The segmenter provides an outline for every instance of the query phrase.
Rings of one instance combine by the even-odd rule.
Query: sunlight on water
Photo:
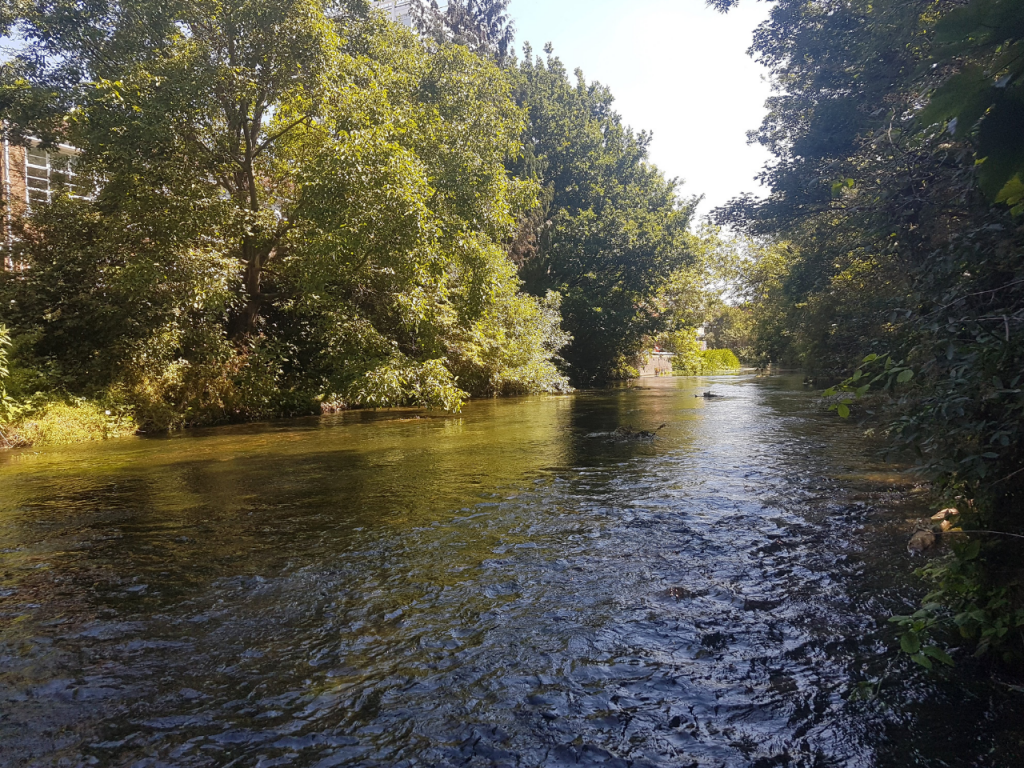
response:
[[[911,477],[874,460],[855,429],[823,411],[795,379],[646,379],[642,388],[473,403],[459,416],[408,411],[346,413],[335,417],[200,431],[164,439],[140,439],[0,456],[0,765],[213,766],[597,765],[718,766],[1013,765],[1021,748],[1021,701],[987,683],[927,676],[893,653],[885,617],[910,607],[920,597],[900,525],[923,511]],[[653,431],[664,424],[655,441],[616,441],[607,434],[624,425]],[[693,396],[711,386],[726,397],[710,401]],[[941,725],[954,708],[959,729]]]

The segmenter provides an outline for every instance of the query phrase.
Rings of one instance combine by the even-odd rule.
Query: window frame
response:
[[[57,145],[56,150],[44,148],[39,140],[30,140],[25,146],[24,159],[25,199],[27,211],[32,212],[34,205],[52,203],[55,182],[54,174],[65,176],[67,186],[71,189],[71,197],[79,199],[88,199],[93,195],[77,192],[79,185],[74,181],[77,175],[73,168],[74,159],[80,154],[79,150],[71,145],[61,144]],[[68,159],[68,167],[54,167],[53,158],[54,154]],[[45,165],[41,165],[37,160],[32,158],[33,152],[37,155],[42,154],[45,159]],[[43,181],[45,187],[31,185],[33,180]]]

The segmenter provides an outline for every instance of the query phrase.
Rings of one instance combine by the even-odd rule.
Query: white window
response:
[[[412,3],[411,0],[377,0],[374,4],[377,8],[389,14],[392,20],[408,26],[412,26],[411,10]]]
[[[73,197],[88,197],[90,192],[77,178],[74,170],[75,156],[69,151],[54,152],[37,147],[28,147],[25,154],[26,170],[26,201],[30,209],[34,204],[48,203],[60,185],[66,185]]]

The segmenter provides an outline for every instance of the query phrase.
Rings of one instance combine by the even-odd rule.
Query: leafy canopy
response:
[[[665,282],[688,258],[688,231],[693,202],[680,199],[677,180],[667,179],[648,159],[649,134],[632,132],[613,109],[612,93],[598,83],[588,84],[578,70],[574,82],[549,47],[543,60],[528,48],[516,74],[516,99],[529,113],[524,156],[511,167],[520,178],[535,179],[543,188],[540,207],[524,220],[512,249],[528,290],[538,296],[551,289],[561,294],[564,326],[574,339],[563,353],[575,381],[586,384],[627,373],[646,343],[668,323],[657,301]]]
[[[503,247],[520,212],[535,204],[536,185],[510,178],[503,163],[519,153],[525,114],[513,103],[510,82],[494,64],[452,44],[429,49],[410,33],[356,7],[303,0],[231,1],[203,4],[29,5],[16,20],[21,33],[39,44],[4,69],[0,105],[14,130],[81,147],[76,172],[91,176],[99,190],[93,200],[62,198],[24,223],[20,257],[29,269],[4,278],[13,326],[34,338],[33,352],[64,388],[119,392],[163,424],[308,409],[311,403],[420,404],[457,409],[467,394],[564,389],[552,358],[566,339],[553,318],[560,298],[524,296]]]

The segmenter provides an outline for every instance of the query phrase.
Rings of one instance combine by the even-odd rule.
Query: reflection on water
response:
[[[39,766],[559,766],[1008,766],[1024,764],[1024,698],[963,669],[945,678],[923,674],[892,653],[885,618],[918,599],[899,526],[920,511],[904,477],[870,461],[856,432],[820,411],[796,380],[732,377],[709,382],[728,397],[710,401],[694,397],[709,381],[659,378],[639,389],[475,403],[459,416],[405,412],[370,412],[0,457],[0,764]],[[626,425],[651,430],[667,423],[654,443],[617,443],[586,436]]]

